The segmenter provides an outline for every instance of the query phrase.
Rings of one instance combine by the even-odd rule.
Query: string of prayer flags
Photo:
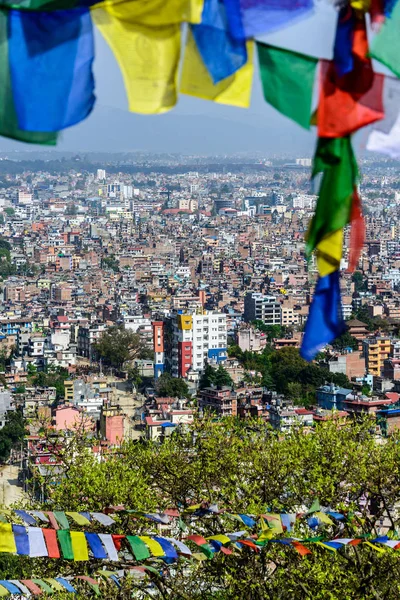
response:
[[[318,60],[313,57],[257,42],[260,73],[265,100],[280,112],[306,129],[310,129],[310,121],[315,73]]]
[[[314,296],[311,304],[300,351],[300,355],[306,360],[311,361],[324,346],[330,343],[345,331],[345,323],[343,317],[340,292],[339,277],[339,271],[337,270],[326,276],[319,278],[314,292]]]
[[[211,100],[217,103],[230,105],[245,108],[249,107],[250,101],[253,77],[253,51],[254,47],[253,42],[247,42],[247,61],[245,65],[229,77],[215,84],[202,60],[191,30],[189,30],[186,44],[181,78],[180,89],[182,93],[207,100]]]
[[[191,26],[193,37],[202,60],[208,71],[214,84],[232,75],[247,63],[247,52],[245,40],[235,40],[231,35],[227,27],[226,12],[224,3],[219,0],[205,0],[201,23],[196,25]]]
[[[19,127],[25,131],[34,131],[56,132],[84,120],[90,114],[95,102],[92,66],[94,58],[94,44],[91,18],[88,9],[73,9],[48,13],[13,10],[9,11],[8,38],[10,67],[13,95]]]

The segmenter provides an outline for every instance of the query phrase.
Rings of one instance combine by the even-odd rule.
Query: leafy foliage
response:
[[[0,462],[5,463],[9,458],[11,450],[22,442],[26,433],[24,419],[21,411],[11,411],[7,413],[6,423],[2,429],[0,429]]]
[[[199,389],[203,389],[212,385],[219,387],[226,386],[233,386],[233,380],[225,368],[221,364],[216,368],[209,364],[206,364],[203,374],[199,382]]]
[[[334,349],[342,353],[348,347],[355,351],[358,350],[358,343],[356,339],[347,331],[337,338],[331,344]]]
[[[140,358],[145,354],[147,350],[140,337],[140,335],[124,328],[123,326],[116,326],[108,329],[103,333],[98,341],[94,345],[94,349],[98,356],[103,360],[106,365],[117,368],[122,368],[127,361],[131,361],[136,358]]]
[[[272,431],[261,421],[240,421],[229,419],[217,422],[206,420],[196,421],[189,430],[177,432],[161,444],[129,442],[100,461],[91,454],[88,440],[71,438],[66,445],[54,440],[54,447],[66,476],[58,480],[50,476],[47,486],[53,509],[72,510],[100,510],[107,506],[120,504],[149,512],[175,506],[182,509],[205,500],[217,503],[231,513],[299,512],[307,509],[317,497],[321,504],[348,515],[342,525],[335,521],[318,529],[316,533],[324,538],[349,537],[371,533],[377,536],[380,519],[386,517],[394,536],[400,524],[400,517],[389,510],[400,501],[400,437],[397,433],[384,444],[377,442],[369,419],[361,422],[330,421],[316,426],[314,433],[306,435],[300,427],[283,435]],[[149,597],[170,598],[177,600],[298,600],[360,600],[397,600],[400,595],[400,564],[395,551],[378,552],[367,545],[345,547],[334,554],[316,544],[311,545],[312,554],[302,558],[293,548],[268,543],[258,554],[244,547],[228,556],[218,553],[212,560],[196,563],[181,559],[174,568],[171,576],[154,561],[148,563],[158,567],[158,580],[152,577],[153,591]],[[192,522],[192,526],[205,537],[217,532],[234,531],[236,527],[232,517],[224,513]],[[113,532],[145,534],[157,531],[157,526],[140,518],[122,517]],[[311,533],[302,519],[291,535],[302,538]],[[69,563],[68,572],[75,572],[83,568],[77,563]],[[58,561],[52,569],[61,570],[66,561]],[[374,514],[364,502],[373,500]],[[127,598],[124,585],[118,598]],[[261,532],[258,525],[248,534]]]
[[[183,379],[174,377],[168,373],[164,373],[157,379],[156,386],[156,391],[159,396],[168,397],[175,397],[180,398],[189,396],[189,392],[188,385]]]
[[[56,399],[58,400],[64,398],[65,390],[64,385],[64,381],[68,378],[69,374],[67,369],[59,366],[55,366],[51,365],[44,370],[38,372],[35,366],[30,363],[29,362],[27,370],[30,384],[34,386],[49,387],[56,387]]]

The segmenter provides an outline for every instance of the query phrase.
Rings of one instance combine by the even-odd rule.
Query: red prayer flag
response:
[[[292,541],[292,544],[296,550],[301,556],[305,556],[313,553],[310,550],[300,543],[296,541]]]
[[[257,551],[259,551],[259,547],[255,544],[249,540],[242,540],[238,539],[237,542],[243,545],[245,545]]]
[[[122,544],[122,540],[125,539],[126,535],[112,534],[112,538],[117,551],[120,551],[121,549]]]
[[[354,539],[348,543],[348,545],[353,546],[359,545],[364,540],[360,539]]]
[[[191,535],[189,535],[187,539],[191,540],[192,541],[196,544],[199,545],[203,545],[208,543],[206,539],[203,537],[199,535],[195,534]]]
[[[57,521],[53,513],[54,512],[48,511],[44,514],[47,514],[48,517],[51,525],[55,530],[59,530],[59,526]]]
[[[221,552],[227,555],[229,555],[233,553],[232,550],[223,546],[221,546],[220,549]]]
[[[57,535],[55,529],[46,529],[42,529],[42,530],[47,548],[48,552],[48,556],[51,558],[60,558],[60,553],[57,540]]]
[[[31,580],[29,579],[27,580],[21,580],[21,584],[22,583],[35,595],[42,594],[43,592],[43,590],[36,584]]]
[[[363,127],[384,118],[383,95],[384,75],[373,72],[370,60],[363,60],[355,53],[354,57],[355,67],[353,71],[341,77],[337,73],[333,61],[320,60],[320,88],[317,118],[318,126],[318,136],[330,138],[345,137]],[[362,43],[362,38],[356,50],[361,53]]]

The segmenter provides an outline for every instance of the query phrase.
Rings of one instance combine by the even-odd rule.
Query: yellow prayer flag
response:
[[[60,584],[56,579],[52,578],[44,578],[43,581],[44,581],[50,584],[50,585],[54,590],[59,591],[65,592],[65,587]]]
[[[318,542],[313,542],[316,544],[332,552],[333,552],[337,551],[333,548],[327,545],[320,541],[316,541]]]
[[[180,90],[182,93],[207,100],[211,100],[215,102],[239,107],[248,108],[250,104],[254,66],[253,61],[254,45],[252,41],[247,42],[247,48],[248,58],[247,63],[234,74],[219,82],[214,84],[208,71],[201,58],[191,31],[189,29],[184,58]]]
[[[343,228],[327,235],[317,246],[317,263],[318,271],[321,277],[329,274],[339,269],[343,250]]]
[[[127,94],[130,111],[145,114],[154,114],[166,112],[175,106],[177,99],[177,83],[180,54],[181,34],[180,24],[175,24],[157,27],[135,24],[118,18],[111,12],[111,8],[96,8],[91,11],[93,21],[111,48],[121,69]]]
[[[329,525],[333,525],[333,521],[332,520],[326,513],[321,512],[317,511],[319,512],[315,512],[313,516],[318,518],[322,523]]]
[[[230,543],[231,541],[229,537],[223,534],[217,534],[219,535],[214,535],[207,538],[209,540],[215,540],[220,542],[223,544]]]
[[[86,539],[85,534],[82,532],[70,531],[71,541],[74,558],[74,561],[87,561],[89,557],[88,556],[88,551]]]
[[[156,27],[187,22],[196,24],[201,22],[204,0],[124,0],[120,1],[110,0],[104,0],[104,2],[100,2],[93,7],[98,8],[106,8],[110,14],[119,19],[140,25]]]
[[[207,558],[204,553],[192,553],[191,557],[199,561],[203,561],[207,560]]]
[[[369,12],[371,5],[371,0],[350,0],[350,4],[351,6],[354,10],[364,14],[368,12]]]
[[[366,540],[365,539],[364,544],[365,544],[369,546],[376,551],[380,553],[385,553],[385,549],[381,547],[377,546]]]
[[[156,557],[160,557],[165,555],[165,553],[162,547],[159,543],[148,536],[139,536],[139,537],[148,547],[152,555]]]
[[[10,595],[9,589],[8,591],[3,585],[0,585],[0,597],[4,597]]]
[[[16,553],[17,551],[14,536],[12,529],[12,525],[9,523],[4,523],[0,522],[0,553]]]
[[[66,515],[70,516],[76,523],[82,526],[90,525],[90,521],[85,517],[77,512],[67,512],[66,510]]]

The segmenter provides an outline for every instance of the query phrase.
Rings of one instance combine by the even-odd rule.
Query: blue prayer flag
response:
[[[71,585],[69,581],[65,579],[60,577],[55,577],[56,581],[62,585],[68,592],[76,593],[76,589]]]
[[[37,524],[35,518],[30,515],[30,514],[23,510],[15,510],[15,513],[24,521],[29,525],[37,526],[35,525]]]
[[[9,581],[5,580],[0,580],[0,585],[1,585],[7,589],[11,594],[14,594],[21,595],[21,590],[15,585]]]
[[[247,515],[243,514],[239,514],[238,516],[239,516],[243,523],[245,525],[248,527],[253,527],[256,523],[254,519]]]
[[[331,342],[345,331],[345,324],[342,312],[341,299],[339,281],[339,270],[318,279],[311,305],[300,352],[301,356],[310,362],[322,348],[327,344]]]
[[[88,544],[93,555],[96,559],[105,559],[109,557],[97,533],[93,533],[85,532],[85,536]]]
[[[235,40],[231,35],[228,29],[226,17],[225,7],[222,0],[205,0],[202,16],[202,20],[201,24],[191,26],[196,45],[204,63],[214,83],[215,84],[224,79],[232,75],[244,65],[247,61],[247,52],[245,39]]]
[[[91,111],[95,102],[92,66],[94,55],[93,30],[89,10],[84,8],[50,12],[30,12],[15,10],[10,11],[8,24],[9,54],[12,90],[19,127],[25,131],[55,132],[75,124],[86,118]]]
[[[166,561],[165,562],[169,563],[173,562],[178,559],[178,554],[176,550],[172,544],[167,540],[165,538],[159,537],[154,536],[153,539],[160,544],[166,556],[162,558]]]
[[[241,40],[277,30],[308,14],[312,11],[314,4],[313,0],[224,0],[226,8],[229,26],[232,36],[236,39]]]
[[[13,525],[12,530],[13,532],[18,555],[29,555],[30,551],[29,538],[25,526],[19,525]]]
[[[355,16],[350,5],[349,5],[339,10],[334,46],[334,54],[333,58],[338,76],[340,77],[352,71],[354,66],[353,45],[353,41],[355,25]]]

